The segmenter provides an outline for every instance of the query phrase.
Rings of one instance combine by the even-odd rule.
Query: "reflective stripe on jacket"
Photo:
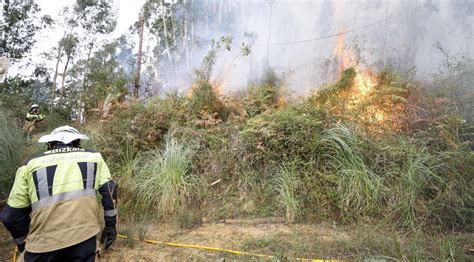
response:
[[[44,115],[41,114],[37,114],[27,113],[26,118],[27,121],[32,121],[39,122],[43,120],[44,120]]]
[[[54,251],[74,245],[86,240],[97,234],[100,230],[102,223],[96,191],[100,191],[103,196],[110,193],[110,188],[116,186],[111,179],[109,170],[100,153],[88,151],[78,148],[66,147],[45,152],[40,156],[32,159],[26,164],[18,169],[14,182],[2,220],[16,241],[21,242],[26,238],[26,250],[33,253],[40,253]],[[113,223],[115,227],[115,211],[111,197],[105,196],[102,200],[105,211],[106,221],[108,216],[113,215]],[[28,224],[25,219],[25,212],[29,212],[29,229],[24,229],[24,224]],[[23,220],[17,219],[23,216]]]

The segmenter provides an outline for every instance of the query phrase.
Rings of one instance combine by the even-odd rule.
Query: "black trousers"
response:
[[[84,262],[94,262],[96,254],[96,236],[73,246],[58,250],[44,253],[31,253],[26,251],[24,257],[25,262],[61,262],[65,261]]]

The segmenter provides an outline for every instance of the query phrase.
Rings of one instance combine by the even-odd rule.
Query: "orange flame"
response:
[[[344,41],[344,34],[340,34],[336,39],[336,42],[334,50],[334,56],[338,63],[337,72],[340,76],[344,69],[351,67],[354,67],[356,74],[352,88],[346,96],[350,102],[346,107],[350,110],[354,110],[358,108],[358,106],[368,100],[374,91],[375,86],[378,84],[378,80],[374,73],[368,68],[366,68],[358,64],[356,57],[352,49],[346,47]],[[383,110],[373,105],[366,105],[365,110],[365,114],[357,116],[363,120],[371,124],[382,124],[388,118]]]

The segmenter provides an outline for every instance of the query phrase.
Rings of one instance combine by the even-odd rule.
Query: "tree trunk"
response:
[[[244,0],[241,0],[241,36],[244,37],[244,29],[245,31],[244,26]]]
[[[61,92],[60,96],[60,100],[61,102],[64,98],[65,86],[65,81],[67,69],[69,63],[71,58],[71,56],[67,56],[67,60],[63,71],[62,79]]]
[[[188,11],[186,8],[184,16],[185,17],[184,22],[184,39],[185,45],[186,63],[186,67],[189,71],[190,66],[189,61],[189,49],[188,32],[188,24],[189,22]]]
[[[222,19],[222,10],[223,0],[220,0],[219,3],[218,21],[217,29],[219,30],[221,25]]]
[[[176,48],[176,28],[174,19],[174,15],[172,13],[171,23],[173,35],[173,44]],[[172,10],[171,7],[170,10]]]
[[[266,56],[269,63],[270,60],[270,48],[271,30],[271,26],[272,14],[273,0],[270,0],[270,7],[269,14],[268,29],[267,46],[267,54]]]
[[[52,83],[51,90],[51,98],[50,109],[52,109],[54,105],[55,94],[56,88],[56,84],[58,73],[60,60],[63,47],[62,48],[61,42],[58,42],[58,53],[56,59],[57,59],[56,62],[55,70]],[[67,34],[67,29],[66,29],[63,34],[63,37],[60,39],[64,39],[64,38]]]
[[[56,83],[58,74],[59,66],[62,50],[61,44],[58,48],[57,61],[56,60],[55,70],[52,82],[51,91],[51,98],[50,109],[52,109],[54,105],[55,95],[56,87]]]
[[[165,7],[162,3],[163,12],[162,13],[162,20],[164,28],[164,37],[166,49],[166,51],[170,65],[174,64],[172,62],[170,50],[168,42],[168,35],[166,19],[165,14]]]
[[[195,50],[195,29],[194,25],[195,21],[194,14],[194,0],[191,0],[191,43],[192,45],[191,54],[194,54]]]
[[[95,32],[93,38],[89,44],[89,46],[88,53],[84,70],[82,84],[82,89],[85,90],[85,82],[87,77],[89,64],[90,60],[91,53],[93,48],[95,44],[96,36],[97,32]]]
[[[134,96],[137,100],[139,96],[140,78],[141,65],[142,49],[143,38],[144,24],[144,16],[142,12],[140,19],[140,24],[139,43],[139,48],[137,58],[137,63],[136,74],[134,84]]]
[[[86,122],[85,109],[85,104],[82,97],[83,95],[82,93],[86,90],[85,83],[87,77],[89,64],[91,53],[94,45],[95,39],[95,33],[93,39],[89,45],[89,48],[85,66],[83,75],[82,84],[82,90],[79,101],[78,100],[79,110],[79,123],[80,125],[85,123]]]
[[[206,11],[206,34],[209,35],[209,30],[210,32],[209,25],[210,21],[209,20],[209,0],[207,0]]]

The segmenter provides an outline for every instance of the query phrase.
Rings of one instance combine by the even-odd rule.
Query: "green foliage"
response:
[[[208,81],[201,80],[196,83],[196,85],[192,91],[191,96],[187,105],[189,111],[192,115],[197,116],[204,118],[207,116],[212,116],[215,114],[220,118],[227,118],[229,113],[225,106],[219,98],[217,93],[213,87]]]
[[[137,200],[148,208],[148,211],[157,211],[158,216],[161,217],[168,215],[174,215],[186,208],[191,195],[193,195],[197,185],[197,179],[191,175],[191,158],[192,152],[189,146],[180,143],[170,134],[167,136],[164,150],[154,150],[142,155],[142,159],[140,161],[143,165],[137,176],[136,188]]]
[[[447,169],[446,165],[441,157],[435,154],[429,152],[429,148],[422,144],[417,146],[416,141],[405,140],[401,140],[399,147],[403,154],[403,162],[396,166],[392,172],[393,180],[388,185],[390,192],[397,192],[390,194],[390,201],[393,205],[393,213],[401,225],[411,228],[415,228],[421,226],[425,223],[429,206],[434,201],[440,200],[440,193],[447,189],[447,179],[459,179],[458,175]]]
[[[95,144],[95,148],[105,156],[108,161],[107,162],[112,169],[117,168],[121,165],[123,159],[128,157],[125,156],[129,149],[129,144],[134,142],[131,136],[127,133],[131,127],[133,118],[136,115],[144,108],[139,104],[131,104],[127,110],[118,110],[112,119],[105,121],[100,125],[87,125],[88,132],[92,137]],[[134,151],[137,148],[133,147]]]
[[[282,81],[277,76],[273,70],[269,68],[266,71],[264,76],[257,84],[253,86],[248,89],[247,94],[243,102],[245,111],[249,117],[253,117],[266,111],[267,110],[274,109],[280,106],[280,102],[282,85]]]
[[[204,81],[202,87],[188,97],[174,93],[162,98],[151,99],[144,103],[132,103],[101,124],[101,128],[93,133],[96,148],[105,154],[113,170],[120,174],[119,182],[127,187],[127,195],[134,196],[122,203],[126,214],[137,214],[136,219],[147,219],[151,210],[158,211],[162,219],[174,218],[186,229],[200,223],[201,216],[217,219],[238,216],[276,216],[284,209],[288,222],[301,221],[332,221],[345,222],[363,219],[387,221],[397,226],[414,232],[429,227],[466,229],[472,226],[472,189],[473,155],[469,148],[469,127],[459,117],[445,117],[429,125],[421,132],[374,133],[361,121],[341,118],[326,109],[327,104],[314,104],[315,100],[301,103],[291,102],[251,117],[219,118],[217,105],[228,106],[213,91],[212,87]],[[381,99],[380,106],[394,105],[394,101],[384,96],[398,93],[403,99],[409,86],[402,76],[390,73],[381,73],[378,84],[371,99]],[[198,198],[191,198],[189,193],[197,178],[208,186]],[[168,157],[167,148],[172,148],[187,157],[177,164]],[[174,144],[164,137],[171,131],[183,144],[193,144],[193,153],[186,153],[189,148],[180,143]],[[159,174],[170,168],[167,161],[175,163],[177,171],[166,171],[169,174],[182,174],[180,181]],[[216,203],[215,198],[223,200]],[[200,208],[191,209],[189,205]]]
[[[66,56],[71,57],[73,56],[76,50],[79,41],[78,37],[74,34],[69,34],[60,40],[60,44],[63,48],[65,53],[66,53]]]
[[[338,125],[326,131],[322,137],[320,146],[322,161],[325,163],[324,166],[339,176],[338,183],[338,195],[340,199],[343,210],[350,214],[356,214],[362,216],[372,214],[380,208],[381,199],[382,181],[365,162],[361,150],[369,141],[356,130],[352,130],[344,126]]]
[[[456,114],[465,119],[470,123],[474,123],[474,118],[472,113],[474,109],[474,90],[471,85],[474,81],[474,60],[466,54],[452,54],[448,49],[443,48],[439,43],[435,46],[443,58],[442,62],[437,72],[434,76],[434,80],[433,87],[431,91],[436,97],[444,99],[444,112],[440,113]]]
[[[340,79],[333,85],[321,88],[318,92],[312,95],[308,100],[314,104],[324,104],[329,101],[336,102],[337,100],[337,93],[345,91],[353,86],[354,79],[357,73],[353,67],[346,69],[342,72]]]
[[[22,155],[22,150],[25,142],[22,132],[12,121],[6,110],[2,109],[0,111],[0,134],[1,132],[0,141],[0,172],[2,175],[0,178],[0,196],[3,200],[8,194],[14,179],[15,172],[17,167],[19,166]]]
[[[69,112],[70,112],[69,108],[63,109],[58,108],[51,112],[51,111],[45,115],[46,117],[44,121],[38,127],[37,133],[38,132],[45,132],[49,133],[50,132],[57,127],[65,125],[70,124]]]
[[[186,106],[187,98],[177,93],[169,93],[164,99],[156,98],[147,101],[143,106],[138,104],[129,109],[135,113],[130,116],[133,118],[129,127],[125,128],[125,131],[129,131],[128,135],[131,137],[134,147],[141,149],[151,149],[161,145],[164,140],[164,138],[174,123],[184,123],[187,116],[188,109]]]
[[[11,0],[2,1],[2,13],[0,25],[1,38],[0,39],[0,56],[5,56],[10,57],[13,61],[21,59],[31,50],[35,42],[35,38],[34,38],[36,31],[41,28],[36,26],[34,21],[35,15],[40,9],[34,0],[17,1]]]
[[[40,77],[29,79],[22,78],[22,77],[17,75],[17,76],[7,78],[5,82],[0,83],[0,92],[1,100],[6,104],[15,108],[29,104],[34,103],[42,105],[47,105],[49,92],[49,88],[50,82],[48,77]]]
[[[300,206],[299,201],[297,197],[298,190],[300,189],[301,183],[300,179],[297,173],[296,166],[293,165],[287,166],[284,165],[280,167],[279,173],[275,180],[275,187],[278,193],[279,199],[282,205],[286,211],[286,215],[285,215],[287,223],[293,223],[296,221],[299,211]]]
[[[319,143],[320,136],[328,120],[327,115],[322,111],[314,107],[305,105],[290,105],[276,111],[272,111],[264,113],[248,120],[241,132],[248,156],[250,156],[252,165],[257,168],[268,165],[279,163],[283,160],[291,161],[295,159],[299,159],[309,161],[314,158],[315,151]]]
[[[128,92],[127,87],[128,79],[123,68],[118,59],[117,49],[123,44],[120,40],[116,40],[104,45],[102,49],[94,53],[94,55],[88,62],[88,67],[84,90],[82,93],[82,98],[86,103],[86,108],[89,110],[98,107],[100,101],[104,100],[108,94],[117,95],[125,94]],[[82,81],[75,82],[75,84],[80,91],[82,88]],[[84,68],[80,67],[76,68],[78,74],[82,75]],[[80,64],[84,66],[86,64]]]

